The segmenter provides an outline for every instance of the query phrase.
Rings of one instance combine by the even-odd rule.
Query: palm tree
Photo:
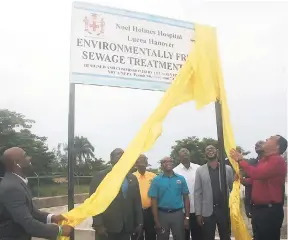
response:
[[[90,142],[86,137],[80,136],[82,137],[76,136],[74,139],[74,146],[76,162],[79,164],[82,164],[87,162],[90,160],[95,159],[94,150],[94,148]]]

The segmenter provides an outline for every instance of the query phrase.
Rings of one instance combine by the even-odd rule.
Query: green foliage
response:
[[[44,197],[59,196],[67,195],[68,184],[66,183],[58,183],[60,184],[55,183],[54,184],[50,184],[40,185],[40,187],[34,186],[32,187],[32,191],[34,194],[34,196]],[[75,189],[74,187],[75,194],[88,193],[89,193],[89,184],[81,184],[79,185],[76,183],[77,181],[75,183]],[[89,180],[90,181],[91,181],[90,177]]]
[[[58,143],[57,147],[52,150],[54,152],[55,158],[51,166],[53,170],[53,172],[58,172],[62,173],[67,172],[68,164],[68,159],[67,144],[59,143]]]
[[[50,151],[46,142],[48,138],[39,136],[31,132],[31,128],[35,121],[28,119],[22,114],[10,111],[6,109],[0,109],[0,155],[7,149],[11,147],[19,147],[24,149],[28,155],[32,157],[32,163],[34,167],[34,172],[40,175],[49,175],[52,173],[67,173],[68,161],[67,144],[59,143],[56,148]],[[101,158],[97,159],[94,153],[94,147],[86,137],[80,136],[76,136],[74,142],[75,149],[74,147],[76,162],[75,175],[90,175],[92,170],[97,171],[101,170],[105,167],[103,164],[104,162]],[[3,174],[3,165],[0,169],[1,174]]]
[[[86,137],[80,136],[76,136],[74,139],[74,147],[76,162],[79,164],[87,163],[93,159],[95,159],[94,150],[94,148],[90,142]]]
[[[196,136],[192,136],[181,140],[177,140],[175,145],[173,147],[172,145],[172,150],[170,156],[173,160],[175,163],[175,165],[179,164],[180,161],[178,151],[182,148],[186,148],[190,151],[191,155],[191,162],[197,164],[202,165],[206,163],[207,162],[205,156],[205,149],[208,145],[212,145],[216,147],[217,149],[219,148],[218,143],[218,141],[212,138],[204,138],[200,139]],[[242,152],[243,155],[247,155],[251,152],[244,151],[244,149],[240,147],[237,147],[238,150]],[[225,153],[225,158],[227,157]]]
[[[15,146],[23,148],[30,157],[31,155],[34,169],[37,174],[46,174],[51,172],[50,164],[52,163],[55,158],[54,152],[50,152],[46,142],[47,138],[38,136],[32,133],[30,130],[34,121],[29,119],[26,119],[24,115],[4,109],[0,109],[0,149],[1,153],[7,149]]]
[[[159,169],[155,168],[149,168],[146,170],[155,174],[159,174]]]
[[[75,163],[75,175],[81,176],[86,175],[91,175],[91,171],[99,171],[105,169],[104,161],[100,158],[96,158],[94,152],[94,147],[86,137],[80,136],[76,136],[74,140],[74,144],[75,158],[76,162]],[[58,172],[66,174],[68,165],[68,148],[67,144],[63,143],[59,143],[56,149],[52,149],[55,154],[56,158],[54,165]]]

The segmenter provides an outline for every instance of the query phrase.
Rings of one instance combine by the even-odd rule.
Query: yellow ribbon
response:
[[[64,215],[69,221],[64,223],[74,227],[85,219],[102,213],[107,209],[118,193],[124,178],[135,163],[140,154],[149,150],[153,145],[162,132],[162,123],[168,113],[172,108],[188,101],[195,100],[197,109],[199,109],[204,106],[219,99],[222,107],[223,130],[226,154],[229,155],[230,149],[235,148],[235,143],[232,128],[230,123],[230,119],[223,79],[220,63],[217,44],[216,29],[211,27],[195,24],[195,43],[186,61],[168,90],[165,93],[161,101],[147,121],[145,122],[136,136],[132,141],[119,161],[101,183],[94,194],[82,204]],[[232,232],[236,240],[251,240],[240,211],[240,181],[234,183],[229,203],[232,227]],[[239,169],[237,164],[229,158],[235,171],[239,174]],[[63,236],[61,239],[66,240]]]

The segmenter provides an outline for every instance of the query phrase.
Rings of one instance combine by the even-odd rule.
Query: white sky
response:
[[[217,27],[220,52],[233,127],[237,144],[252,152],[255,141],[275,134],[287,135],[287,106],[288,52],[288,2],[269,3],[231,2],[180,0],[96,0],[91,2],[113,7],[128,9],[211,25]],[[55,147],[58,142],[67,142],[70,27],[72,0],[16,0],[1,2],[0,13],[0,82],[1,86],[0,107],[23,113],[29,118],[36,120],[33,130],[40,135],[47,136],[49,147]],[[76,97],[76,135],[87,136],[96,149],[96,155],[107,160],[111,150],[116,147],[126,147],[145,120],[157,105],[163,93],[157,92],[90,86],[77,86]],[[160,158],[169,154],[174,141],[189,136],[216,137],[214,106],[210,105],[200,111],[196,111],[193,103],[188,103],[173,110],[164,122],[164,132],[148,155],[150,163],[155,166]]]

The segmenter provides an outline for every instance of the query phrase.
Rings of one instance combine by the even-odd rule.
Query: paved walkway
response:
[[[78,226],[75,228],[77,229],[75,238],[76,240],[79,239],[94,240],[94,232],[93,232],[91,227],[92,223],[92,219],[90,218],[83,222]],[[60,207],[55,207],[47,209],[43,209],[43,210],[48,212],[57,214],[67,212],[67,206],[62,206]],[[287,239],[287,207],[284,207],[285,217],[283,223],[282,232],[282,236],[283,240]],[[246,218],[246,215],[244,218],[249,231],[251,232],[251,227],[250,220]],[[214,240],[218,239],[220,238],[217,238]],[[234,238],[230,239],[233,240]]]

